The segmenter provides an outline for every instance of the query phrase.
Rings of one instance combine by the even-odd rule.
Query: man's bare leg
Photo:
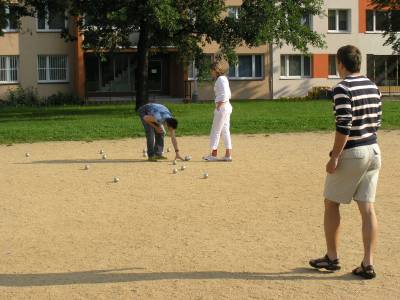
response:
[[[366,266],[373,265],[373,253],[375,249],[377,240],[378,230],[378,224],[373,203],[357,201],[358,206],[362,219],[362,234],[363,238],[364,250],[363,265]]]
[[[338,258],[337,250],[339,238],[340,218],[340,213],[339,208],[340,204],[329,200],[325,199],[324,225],[324,227],[327,249],[327,254],[330,260],[334,260]]]

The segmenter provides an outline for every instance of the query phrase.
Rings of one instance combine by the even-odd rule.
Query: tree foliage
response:
[[[137,106],[147,102],[147,95],[148,57],[155,51],[164,51],[172,46],[178,49],[182,63],[186,64],[194,59],[198,67],[204,59],[202,47],[213,42],[219,43],[220,47],[219,57],[224,57],[233,63],[236,57],[234,50],[237,46],[244,45],[252,47],[263,45],[267,42],[276,45],[288,44],[299,50],[306,52],[309,46],[324,47],[323,36],[312,30],[300,21],[304,15],[321,15],[323,0],[244,0],[239,11],[239,19],[227,16],[227,8],[224,0],[69,0],[25,0],[21,5],[26,15],[32,15],[34,11],[47,9],[56,11],[67,10],[70,15],[77,17],[77,25],[85,35],[84,42],[84,47],[94,49],[98,52],[107,51],[113,51],[134,46],[138,48],[138,73],[136,77]],[[64,38],[73,39],[73,32],[64,32]]]
[[[400,53],[400,0],[372,0],[375,5],[375,9],[379,10],[383,9],[388,10],[387,20],[384,25],[385,29],[384,37],[386,38],[384,45],[391,45],[393,50],[398,53]]]

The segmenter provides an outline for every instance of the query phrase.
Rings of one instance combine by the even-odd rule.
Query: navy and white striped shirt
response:
[[[376,143],[377,138],[376,133],[381,124],[381,118],[382,114],[381,107],[381,95],[376,85],[364,76],[348,76],[334,87],[333,93],[334,111],[336,119],[336,130],[341,133],[349,136],[345,149]]]

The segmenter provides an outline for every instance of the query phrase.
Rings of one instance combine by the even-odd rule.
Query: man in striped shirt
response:
[[[377,141],[377,132],[381,122],[381,96],[377,86],[364,76],[360,75],[361,55],[359,49],[349,45],[339,49],[337,53],[337,67],[340,75],[344,80],[337,84],[333,91],[334,109],[336,120],[336,131],[334,143],[326,169],[327,173],[324,192],[325,202],[324,226],[327,249],[326,257],[310,260],[310,265],[316,269],[340,270],[337,248],[339,236],[340,219],[339,204],[349,204],[353,199],[357,202],[362,218],[362,229],[364,248],[364,256],[360,267],[353,270],[353,274],[369,279],[375,278],[376,274],[373,267],[373,252],[375,248],[377,235],[377,221],[374,208],[375,196],[381,162],[380,150]]]

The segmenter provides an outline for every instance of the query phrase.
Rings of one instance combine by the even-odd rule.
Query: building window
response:
[[[59,32],[63,30],[67,27],[67,20],[64,12],[45,12],[43,11],[38,13],[37,18],[37,31],[42,32]]]
[[[328,10],[328,32],[350,32],[350,12],[352,11],[348,10],[341,9],[339,10]]]
[[[199,70],[197,69],[195,65],[195,61],[193,61],[189,63],[188,68],[188,80],[195,80],[195,76],[196,76],[200,75],[198,74]],[[208,67],[210,67],[212,62],[212,56],[209,54],[205,54],[206,64],[208,64]],[[206,79],[211,79],[211,72],[205,75]]]
[[[394,10],[389,12],[385,11],[379,11],[367,10],[366,19],[366,32],[375,32],[382,33],[387,29],[389,24],[391,25],[393,31],[400,31],[400,10]]]
[[[390,15],[391,27],[392,27],[391,30],[395,32],[400,32],[400,10],[394,10],[390,12],[389,17]]]
[[[191,61],[188,66],[188,80],[194,80],[195,78],[195,72],[197,75],[197,68],[195,66],[195,61]]]
[[[400,55],[367,55],[367,76],[372,80],[379,86],[400,86]]]
[[[234,79],[260,79],[264,77],[263,70],[263,55],[239,55],[238,59],[238,63],[234,66],[229,66],[229,78]]]
[[[312,31],[312,15],[308,14],[304,15],[303,16],[301,19],[301,24],[311,29]]]
[[[239,19],[239,11],[240,7],[228,7],[228,16],[235,19]]]
[[[366,28],[368,32],[382,32],[385,30],[385,26],[387,21],[387,16],[388,18],[387,12],[383,11],[377,11],[367,10],[366,19],[367,17],[366,24],[367,28]]]
[[[53,55],[49,56],[45,55],[38,55],[38,82],[68,82],[69,78],[68,77],[68,61],[67,56],[61,55]]]
[[[337,56],[335,55],[329,55],[329,70],[328,77],[331,78],[339,78],[339,75],[337,69]]]
[[[0,56],[0,83],[17,83],[18,81],[19,60],[19,56]]]
[[[2,30],[5,32],[14,32],[18,30],[18,16],[17,16],[15,7],[11,6],[5,8],[5,13],[6,27]]]
[[[281,55],[281,78],[292,78],[311,77],[311,60],[310,56],[300,55]]]

